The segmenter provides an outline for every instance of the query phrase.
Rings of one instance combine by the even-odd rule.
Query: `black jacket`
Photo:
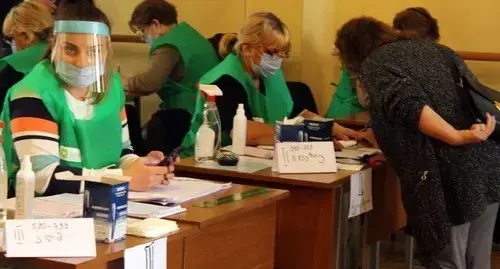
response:
[[[457,94],[453,76],[443,53],[448,54],[456,63],[460,73],[472,81],[477,80],[460,57],[450,49],[432,42],[408,40],[387,44],[372,52],[362,64],[360,78],[368,93],[371,106],[372,129],[383,152],[401,180],[403,201],[408,217],[408,228],[416,239],[420,256],[425,264],[430,261],[448,244],[451,226],[469,222],[480,216],[488,204],[500,201],[500,145],[494,140],[462,146],[452,146],[427,136],[419,131],[418,124],[422,108],[426,105],[430,107],[456,129],[469,129],[474,122],[462,97]]]

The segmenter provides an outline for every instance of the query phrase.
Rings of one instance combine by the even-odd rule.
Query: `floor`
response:
[[[381,243],[381,262],[380,269],[406,269],[405,265],[404,242],[399,235],[396,241],[385,241]],[[492,254],[492,269],[500,269],[500,251],[494,251]],[[418,261],[415,261],[413,269],[426,269],[422,266],[419,266]]]

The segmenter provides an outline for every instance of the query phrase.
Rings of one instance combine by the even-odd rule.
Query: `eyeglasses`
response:
[[[12,42],[13,38],[9,36],[5,36],[4,35],[3,40],[5,43],[10,45]]]
[[[273,59],[280,59],[287,58],[288,56],[287,54],[283,52],[273,51],[270,50],[266,48],[264,51],[264,53],[271,55]]]

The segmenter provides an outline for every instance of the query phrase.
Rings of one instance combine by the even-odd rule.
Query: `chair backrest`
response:
[[[305,109],[309,110],[309,111],[317,114],[318,112],[316,103],[311,90],[309,86],[302,82],[296,82],[288,81],[287,84],[290,94],[294,103],[294,107],[291,116],[296,116]]]

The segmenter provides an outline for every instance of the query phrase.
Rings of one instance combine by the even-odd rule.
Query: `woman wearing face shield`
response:
[[[68,181],[73,175],[94,176],[102,176],[108,174],[124,175],[131,178],[130,190],[142,191],[159,184],[167,184],[172,175],[173,167],[146,166],[159,163],[164,156],[156,152],[150,153],[147,158],[142,159],[135,155],[130,145],[126,116],[124,110],[125,97],[119,74],[111,70],[110,60],[111,50],[109,22],[106,16],[96,7],[85,1],[63,1],[56,12],[54,28],[54,39],[46,58],[36,66],[25,78],[10,89],[7,95],[2,119],[4,123],[2,131],[11,187],[15,184],[15,175],[23,156],[30,155],[36,177],[35,189],[38,194],[47,195],[62,193],[80,193],[83,187],[80,181]]]
[[[229,135],[233,127],[233,119],[239,103],[244,104],[247,120],[247,145],[272,145],[274,141],[274,123],[286,117],[292,118],[298,115],[300,109],[294,109],[294,103],[286,84],[281,67],[282,61],[288,54],[290,49],[290,37],[286,25],[274,14],[266,12],[259,12],[250,16],[242,27],[237,35],[230,34],[224,36],[220,42],[219,54],[225,59],[200,79],[200,84],[213,84],[218,86],[224,94],[215,98],[221,120],[223,135],[223,144],[230,144]],[[191,129],[182,144],[184,149],[193,149],[195,135],[202,122],[203,102],[199,102],[193,119],[191,123]],[[334,133],[342,135],[345,128],[335,124]]]
[[[7,90],[20,80],[41,60],[44,53],[48,47],[48,41],[53,25],[53,19],[52,15],[45,5],[36,0],[30,0],[21,3],[13,7],[4,20],[2,32],[5,40],[11,47],[14,53],[1,59],[0,60],[0,111]]]

